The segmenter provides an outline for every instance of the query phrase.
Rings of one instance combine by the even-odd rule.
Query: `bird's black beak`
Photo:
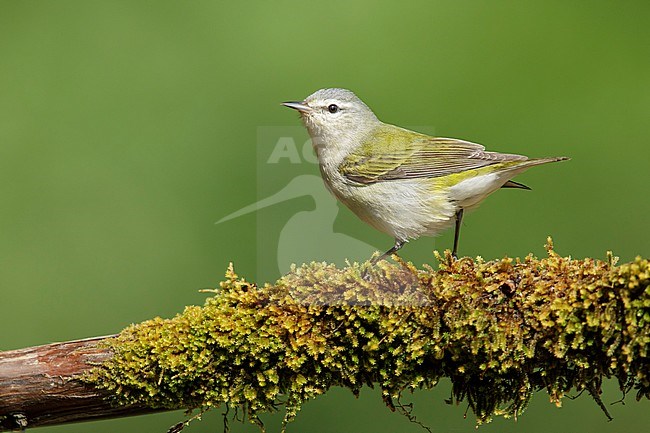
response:
[[[311,111],[311,107],[310,107],[303,102],[305,101],[301,102],[283,102],[282,105],[293,109],[297,110],[302,113]]]

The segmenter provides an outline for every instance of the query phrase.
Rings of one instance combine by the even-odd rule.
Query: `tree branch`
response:
[[[257,415],[285,408],[284,427],[296,414],[303,403],[335,386],[347,387],[356,395],[363,386],[379,385],[386,405],[415,419],[399,399],[404,391],[433,388],[443,376],[451,379],[454,401],[467,401],[481,424],[495,415],[520,416],[534,392],[544,389],[558,406],[567,392],[586,390],[603,409],[600,393],[603,378],[616,377],[624,394],[635,389],[637,399],[650,398],[650,265],[645,258],[618,266],[610,253],[606,262],[592,259],[577,260],[556,255],[549,241],[548,257],[485,261],[481,259],[440,257],[440,270],[420,269],[405,263],[357,264],[341,269],[320,262],[300,266],[272,285],[258,286],[239,278],[230,267],[222,284],[202,307],[192,306],[172,319],[157,318],[129,327],[113,338],[84,340],[0,353],[0,424],[5,429],[181,408],[203,411],[220,405],[262,426]]]
[[[109,337],[97,337],[81,340],[51,344],[10,351],[0,352],[0,431],[13,430],[22,430],[28,427],[51,425],[73,422],[134,415],[153,412],[153,409],[135,405],[125,406],[115,406],[106,399],[108,392],[75,379],[84,373],[112,356],[112,351],[107,346],[102,347],[97,344]]]

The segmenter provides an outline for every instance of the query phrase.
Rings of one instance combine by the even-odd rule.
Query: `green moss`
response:
[[[635,391],[637,399],[650,398],[650,376],[648,354],[650,343],[650,264],[643,258],[618,266],[609,254],[607,262],[590,259],[578,260],[557,256],[549,242],[548,257],[484,261],[480,258],[453,260],[449,254],[439,258],[440,268],[417,270],[412,264],[381,262],[372,268],[368,263],[341,268],[322,263],[306,264],[294,269],[274,284],[261,287],[239,278],[230,267],[220,288],[201,307],[193,306],[171,319],[156,318],[128,328],[107,343],[115,355],[85,378],[96,386],[110,391],[115,404],[142,404],[155,408],[192,408],[202,410],[224,405],[259,423],[258,415],[285,407],[285,426],[305,402],[335,386],[348,388],[357,395],[363,386],[380,386],[387,407],[404,411],[398,400],[406,390],[433,388],[443,376],[451,379],[455,401],[467,401],[481,424],[495,415],[520,416],[535,391],[544,389],[558,406],[566,392],[587,390],[603,409],[599,396],[602,379],[615,376],[624,392]]]

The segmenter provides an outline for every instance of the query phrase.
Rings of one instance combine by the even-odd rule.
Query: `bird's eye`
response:
[[[333,114],[338,112],[339,111],[339,107],[335,104],[330,104],[328,107],[328,111]]]

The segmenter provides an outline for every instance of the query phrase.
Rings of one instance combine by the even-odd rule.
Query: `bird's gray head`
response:
[[[348,141],[344,138],[356,138],[375,127],[380,122],[368,106],[349,90],[337,88],[326,88],[317,91],[300,102],[286,102],[282,105],[298,110],[304,123],[313,139],[320,138],[327,144],[332,141]]]

